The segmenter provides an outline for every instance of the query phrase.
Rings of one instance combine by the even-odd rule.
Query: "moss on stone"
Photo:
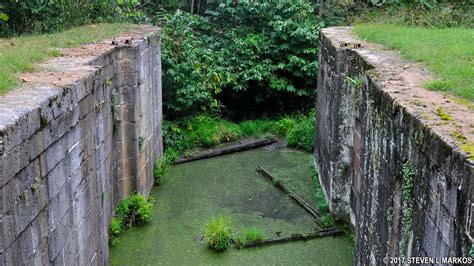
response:
[[[41,129],[45,127],[47,125],[48,121],[46,117],[42,115],[40,115],[40,127]]]
[[[410,104],[420,107],[424,107],[425,105],[421,100],[417,99],[412,99],[414,100],[410,100]]]
[[[469,142],[469,143],[463,145],[462,144],[460,148],[465,152],[468,154],[468,158],[471,160],[474,160],[474,144],[473,142]]]
[[[408,246],[410,237],[412,231],[413,215],[413,187],[415,175],[415,171],[412,163],[409,161],[403,164],[401,172],[402,182],[402,211],[401,228],[401,232],[400,251],[406,255],[409,248]]]
[[[393,221],[393,214],[394,210],[392,206],[388,208],[387,211],[386,216],[387,214],[387,223],[389,226],[390,227],[392,225]]]
[[[436,114],[443,120],[447,121],[451,121],[452,119],[451,115],[447,114],[443,109],[444,108],[438,107],[436,110]]]

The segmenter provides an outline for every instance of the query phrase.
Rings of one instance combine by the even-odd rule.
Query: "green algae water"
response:
[[[153,190],[155,204],[152,222],[144,226],[128,230],[121,235],[119,243],[110,248],[110,261],[112,265],[329,265],[351,265],[353,244],[348,236],[328,237],[302,242],[293,242],[284,244],[239,250],[232,248],[222,253],[210,251],[201,237],[206,224],[211,218],[221,214],[226,214],[231,218],[234,237],[244,232],[245,228],[258,227],[265,233],[265,237],[270,238],[289,236],[295,233],[309,233],[318,229],[313,218],[290,198],[279,190],[270,182],[256,173],[256,167],[260,164],[285,183],[289,189],[298,193],[310,204],[315,205],[314,189],[311,178],[312,155],[287,149],[277,150],[270,150],[262,148],[173,166],[167,174],[167,181]]]

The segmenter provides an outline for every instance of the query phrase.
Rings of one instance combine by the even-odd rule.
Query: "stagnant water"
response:
[[[286,149],[273,151],[265,149],[258,149],[172,166],[167,176],[166,183],[152,190],[155,201],[153,222],[141,227],[131,229],[120,235],[120,243],[110,248],[111,265],[329,265],[351,265],[353,244],[348,236],[329,237],[312,240],[241,250],[231,248],[223,253],[216,253],[209,250],[204,242],[199,240],[206,223],[213,217],[222,214],[231,216],[233,235],[241,234],[247,227],[260,227],[264,232],[266,237],[288,236],[294,233],[306,233],[314,231],[317,227],[312,217],[268,181],[256,173],[256,167],[260,164],[286,183],[287,187],[299,193],[305,200],[314,205],[315,201],[314,190],[310,175],[312,158],[309,154]]]

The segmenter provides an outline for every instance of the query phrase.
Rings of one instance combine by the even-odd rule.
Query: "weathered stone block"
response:
[[[354,264],[378,264],[382,258],[392,254],[407,256],[466,256],[472,244],[470,239],[474,234],[469,212],[473,199],[472,182],[474,174],[474,166],[453,143],[441,128],[422,120],[409,101],[420,94],[432,101],[438,97],[435,92],[427,92],[421,86],[429,74],[414,64],[406,71],[406,61],[402,61],[396,53],[382,50],[374,45],[362,42],[349,33],[348,27],[322,29],[319,61],[315,158],[320,180],[332,212],[354,225],[356,233],[356,242]],[[401,185],[408,180],[414,183],[410,197],[400,196],[408,190]],[[407,177],[402,172],[402,166],[409,162],[414,173]],[[361,48],[354,49],[340,46],[341,43],[363,43]],[[431,102],[426,104],[426,113],[436,113]],[[348,81],[348,77],[362,81],[360,88]],[[391,232],[393,225],[391,219],[398,219],[398,226]],[[441,97],[437,105],[447,104]],[[388,246],[395,238],[397,245]],[[410,212],[413,217],[402,217]],[[393,215],[394,209],[398,211],[398,215]],[[412,73],[401,74],[408,71]]]
[[[148,195],[153,184],[152,162],[162,153],[161,134],[154,134],[157,128],[161,128],[161,92],[156,91],[161,89],[161,72],[154,64],[160,65],[159,45],[138,34],[131,45],[101,49],[104,53],[93,52],[88,56],[53,60],[55,65],[75,76],[69,84],[59,87],[35,84],[10,94],[0,100],[0,264],[108,264],[108,223],[114,206],[119,199],[134,192],[140,182],[140,191]],[[139,135],[147,140],[141,153],[138,146]],[[154,158],[142,158],[143,164],[138,165],[140,154]],[[117,111],[111,106],[114,101],[121,105]],[[142,109],[141,127],[133,123],[138,121]],[[151,143],[156,143],[153,148],[158,150],[151,152]],[[122,138],[130,141],[120,142]]]

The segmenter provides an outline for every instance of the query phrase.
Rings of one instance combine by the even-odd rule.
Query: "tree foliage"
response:
[[[325,26],[318,19],[312,4],[301,1],[283,1],[275,4],[246,1],[240,1],[238,5],[222,4],[215,9],[207,11],[205,16],[198,16],[177,10],[175,14],[162,16],[159,21],[163,29],[163,41],[164,93],[165,113],[189,113],[198,110],[218,109],[222,103],[227,107],[242,107],[237,111],[248,110],[259,105],[272,105],[279,111],[301,106],[310,103],[316,86],[317,64],[317,48],[319,27]]]
[[[0,36],[9,36],[26,33],[56,32],[76,26],[99,22],[123,21],[134,22],[140,22],[146,20],[146,15],[140,8],[140,0],[109,0],[89,1],[67,0],[35,0],[27,1],[7,0],[0,3]]]

